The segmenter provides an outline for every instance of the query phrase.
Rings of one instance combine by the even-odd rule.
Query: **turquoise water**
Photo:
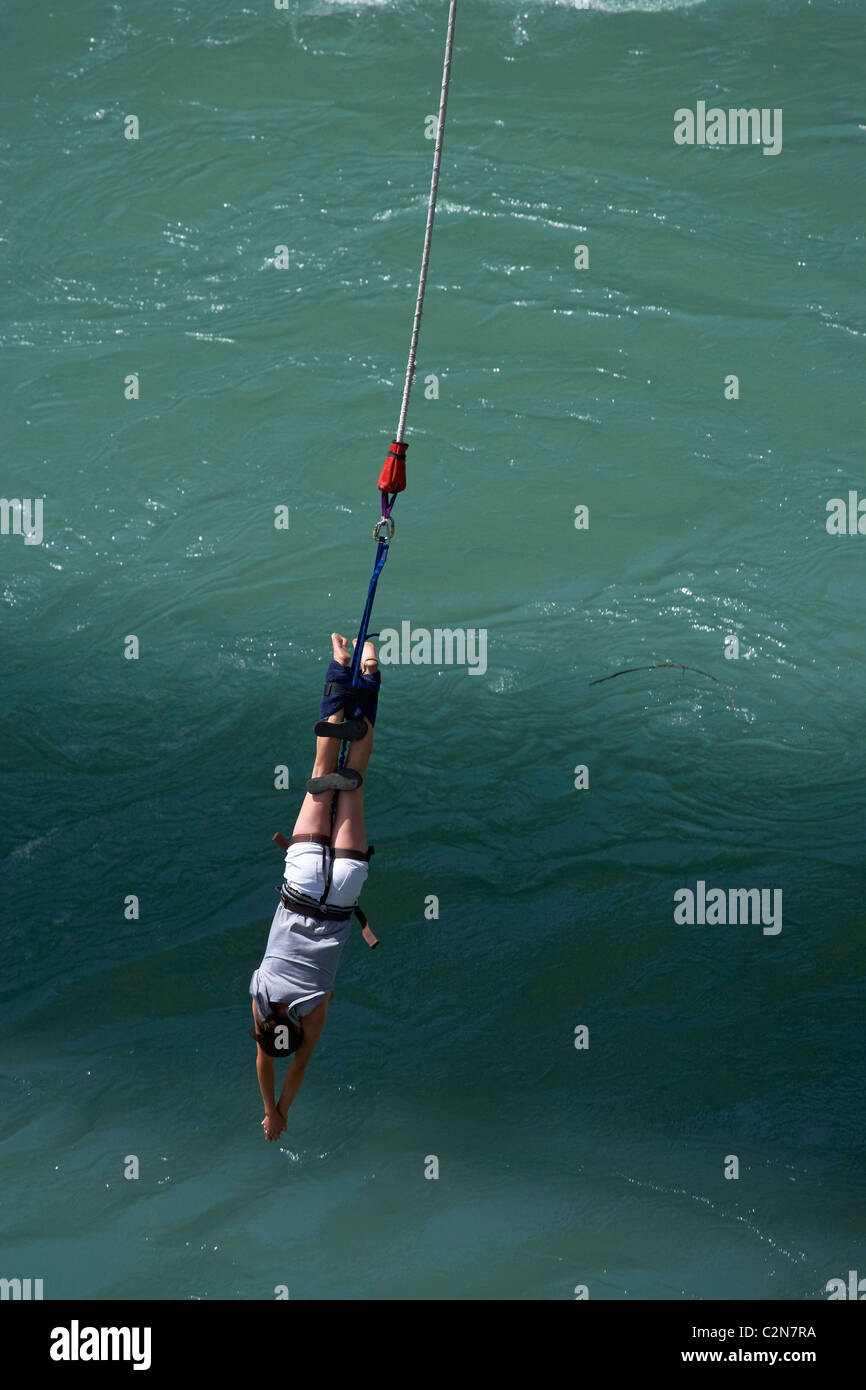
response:
[[[366,803],[375,859],[363,900],[382,945],[348,943],[324,1034],[279,1147],[262,1142],[247,985],[264,947],[281,866],[271,833],[289,833],[308,768],[330,630],[356,631],[372,561],[377,478],[397,419],[420,255],[447,5],[324,3],[237,7],[226,0],[4,7],[2,49],[4,497],[45,498],[43,543],[0,535],[2,614],[2,1276],[43,1278],[45,1298],[274,1298],[456,1299],[597,1299],[822,1299],[827,1279],[866,1269],[863,1215],[864,537],[827,534],[826,502],[866,486],[863,464],[863,5],[777,0],[568,4],[461,3],[437,225],[409,428],[408,479],[373,626],[485,630],[488,667],[387,665]],[[783,152],[675,145],[673,111],[698,103],[783,109]],[[783,929],[676,923],[674,893],[697,886],[782,890]],[[617,669],[666,661],[711,673],[659,669],[589,686]]]

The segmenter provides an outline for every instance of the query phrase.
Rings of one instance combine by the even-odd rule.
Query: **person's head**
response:
[[[287,1057],[298,1049],[303,1039],[302,1028],[293,1023],[288,1017],[272,1015],[259,1021],[258,1030],[251,1029],[250,1034],[256,1041],[267,1055],[276,1058]]]

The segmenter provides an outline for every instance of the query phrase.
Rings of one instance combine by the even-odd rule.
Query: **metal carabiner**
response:
[[[387,540],[390,541],[393,537],[395,529],[395,524],[392,518],[388,517],[382,517],[376,524],[373,529],[373,539],[379,541],[381,538],[379,533],[383,526],[387,528]]]

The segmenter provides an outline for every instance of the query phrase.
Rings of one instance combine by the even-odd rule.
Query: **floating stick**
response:
[[[693,672],[705,676],[721,686],[727,693],[732,709],[736,713],[736,708],[732,691],[724,682],[710,673],[703,670],[679,663],[665,662],[637,668],[624,668],[609,675],[589,682],[591,686],[617,677],[623,674],[670,668]]]

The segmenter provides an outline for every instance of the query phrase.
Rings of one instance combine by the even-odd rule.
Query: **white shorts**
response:
[[[285,857],[285,878],[290,887],[319,900],[325,889],[327,866],[331,859],[331,850],[311,842],[290,845]],[[345,858],[334,858],[331,885],[326,905],[341,907],[355,905],[369,873],[369,862]],[[323,874],[323,855],[326,869]]]

